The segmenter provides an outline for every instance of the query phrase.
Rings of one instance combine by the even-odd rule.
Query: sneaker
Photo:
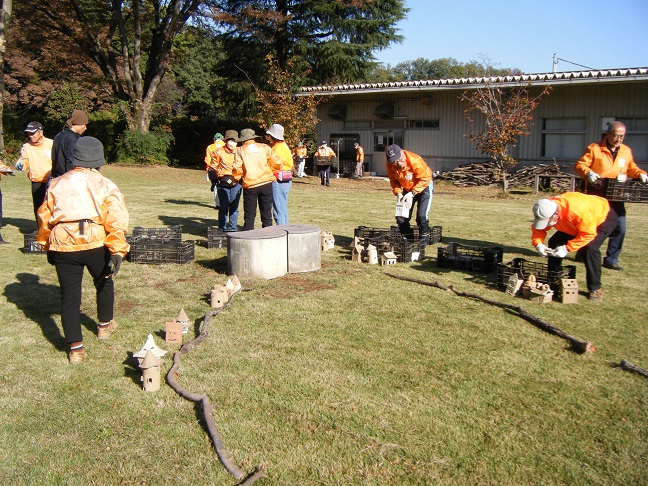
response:
[[[104,326],[99,325],[98,328],[98,339],[104,340],[109,338],[111,334],[115,331],[118,325],[117,325],[116,321],[112,320],[106,325]]]
[[[623,269],[623,267],[622,267],[616,263],[603,263],[603,267],[605,267],[605,268],[617,271],[622,271]]]
[[[604,294],[601,288],[593,291],[589,292],[588,299],[592,301],[602,302]]]
[[[87,360],[88,356],[85,350],[85,348],[81,348],[81,349],[69,351],[68,358],[70,363],[72,364],[76,364],[81,363]]]

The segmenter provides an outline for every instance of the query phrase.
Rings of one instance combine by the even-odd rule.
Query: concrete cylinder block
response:
[[[301,273],[319,270],[321,265],[320,228],[312,225],[289,224],[276,226],[275,227],[286,231],[288,239],[288,254],[287,256],[289,273]]]
[[[288,270],[288,237],[286,231],[275,226],[252,230],[227,233],[227,258],[228,274],[243,277],[253,277],[267,279],[272,279],[285,275]]]

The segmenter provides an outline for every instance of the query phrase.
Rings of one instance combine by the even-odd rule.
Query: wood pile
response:
[[[466,164],[459,166],[453,170],[440,173],[434,176],[436,180],[444,180],[451,181],[454,185],[459,187],[480,186],[496,186],[501,184],[502,178],[502,172],[495,163],[489,162]],[[561,171],[561,168],[558,164],[539,164],[532,166],[524,167],[507,175],[509,187],[519,187],[523,186],[534,187],[536,175],[542,175],[546,174],[555,175],[563,175],[568,176],[573,174]],[[570,187],[570,180],[567,178],[563,179],[551,179],[551,187],[556,190],[568,191]]]

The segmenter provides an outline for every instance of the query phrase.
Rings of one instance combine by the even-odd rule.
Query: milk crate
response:
[[[42,247],[36,240],[38,232],[39,231],[35,231],[35,232],[24,235],[24,244],[23,249],[24,253],[45,253]]]
[[[489,273],[495,271],[498,264],[502,262],[503,254],[503,247],[498,246],[488,247],[469,246],[452,242],[446,247],[438,247],[437,264],[438,268],[452,268],[456,269]]]
[[[429,245],[442,242],[442,226],[433,226],[431,227],[430,228],[430,232]]]
[[[648,185],[636,180],[628,180],[621,182],[614,179],[605,178],[596,183],[592,184],[581,181],[579,190],[588,194],[597,195],[605,198],[609,201],[630,202],[635,202],[648,203]]]
[[[400,234],[397,226],[392,226],[389,228],[375,228],[364,226],[360,226],[354,229],[354,236],[361,238],[372,238],[380,236],[399,236]]]
[[[181,225],[161,228],[150,228],[134,227],[132,233],[127,236],[128,243],[149,241],[153,243],[158,242],[158,243],[177,242],[181,241],[182,237],[182,232]]]
[[[131,243],[130,258],[130,263],[153,264],[166,264],[170,263],[183,264],[188,263],[194,260],[194,251],[195,241],[191,240],[179,241],[175,240],[162,242],[145,239],[140,241],[136,239]]]
[[[395,240],[391,251],[396,254],[397,260],[399,262],[409,262],[421,260],[425,254],[425,249],[427,245],[421,240],[414,240],[414,241],[403,239]]]
[[[220,230],[216,227],[208,226],[207,231],[207,249],[222,248],[227,248],[227,238],[226,233]]]
[[[561,279],[576,279],[576,266],[572,265],[565,265],[559,270],[549,272],[548,265],[544,263],[528,261],[522,258],[516,258],[511,261],[506,263],[499,263],[497,269],[497,284],[499,288],[506,289],[509,277],[514,274],[518,274],[522,279],[526,279],[531,274],[535,275],[537,282],[549,284],[557,299],[561,297]]]

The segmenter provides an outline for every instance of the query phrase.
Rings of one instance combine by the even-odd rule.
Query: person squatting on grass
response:
[[[390,145],[386,151],[387,160],[386,165],[387,173],[393,194],[397,196],[398,202],[405,201],[409,208],[413,208],[414,203],[417,203],[416,221],[419,231],[420,238],[427,245],[429,241],[430,229],[428,217],[433,196],[433,179],[431,169],[420,156],[412,152],[401,149],[398,145]],[[400,234],[405,238],[413,239],[413,233],[410,222],[413,211],[410,212],[408,217],[396,217]]]
[[[270,138],[270,145],[273,152],[281,161],[281,165],[279,169],[272,169],[275,179],[272,183],[273,203],[273,215],[275,223],[279,225],[289,224],[288,207],[288,195],[292,185],[292,177],[293,161],[292,154],[284,139],[284,127],[279,124],[272,124],[266,133]]]
[[[246,128],[241,131],[241,137],[237,140],[241,145],[236,149],[235,164],[241,164],[243,171],[244,223],[243,230],[245,231],[254,229],[257,207],[257,203],[260,211],[262,227],[272,226],[272,182],[276,180],[273,171],[281,168],[281,160],[274,154],[269,146],[254,140],[261,137],[255,134],[253,129]]]
[[[216,165],[215,169],[218,197],[220,203],[218,227],[220,231],[237,231],[237,225],[239,210],[239,204],[242,191],[241,180],[243,174],[241,165],[235,163],[235,153],[237,146],[238,132],[234,130],[226,130],[224,137],[225,146],[217,150],[213,158]]]
[[[75,145],[73,155],[74,169],[51,181],[45,200],[38,211],[39,230],[37,240],[47,252],[48,262],[55,266],[61,292],[61,317],[64,334],[69,350],[68,358],[71,363],[80,363],[87,358],[83,342],[80,318],[83,273],[86,266],[93,278],[95,288],[98,319],[98,339],[107,339],[115,330],[118,324],[113,320],[114,304],[114,285],[113,278],[119,271],[122,259],[131,248],[125,240],[129,218],[122,193],[114,183],[100,174],[98,169],[105,164],[103,145],[94,137],[81,137]]]
[[[568,192],[551,198],[538,200],[533,207],[532,244],[540,255],[548,258],[548,270],[561,272],[562,261],[570,251],[577,251],[576,260],[584,262],[586,270],[586,280],[589,293],[588,298],[594,301],[602,301],[604,295],[601,286],[601,254],[600,247],[618,225],[618,216],[605,198],[574,192]],[[548,241],[548,246],[544,245],[546,235],[552,227],[557,231]]]
[[[22,145],[20,156],[16,164],[17,171],[27,170],[27,176],[31,182],[34,217],[36,218],[37,211],[43,202],[51,174],[52,170],[52,152],[53,140],[45,137],[43,133],[43,126],[38,122],[30,122],[24,130],[29,142]]]
[[[588,183],[588,193],[602,195],[603,187],[599,180],[607,178],[625,181],[627,177],[639,179],[644,183],[648,182],[648,174],[639,168],[634,161],[631,149],[621,142],[625,139],[626,127],[622,122],[615,121],[609,124],[604,138],[601,142],[590,144],[584,153],[574,166],[575,173]],[[626,232],[626,209],[623,201],[609,201],[610,205],[618,215],[618,225],[609,238],[606,255],[603,261],[603,266],[613,270],[621,271],[622,267],[618,263]],[[599,187],[600,191],[595,190]]]

